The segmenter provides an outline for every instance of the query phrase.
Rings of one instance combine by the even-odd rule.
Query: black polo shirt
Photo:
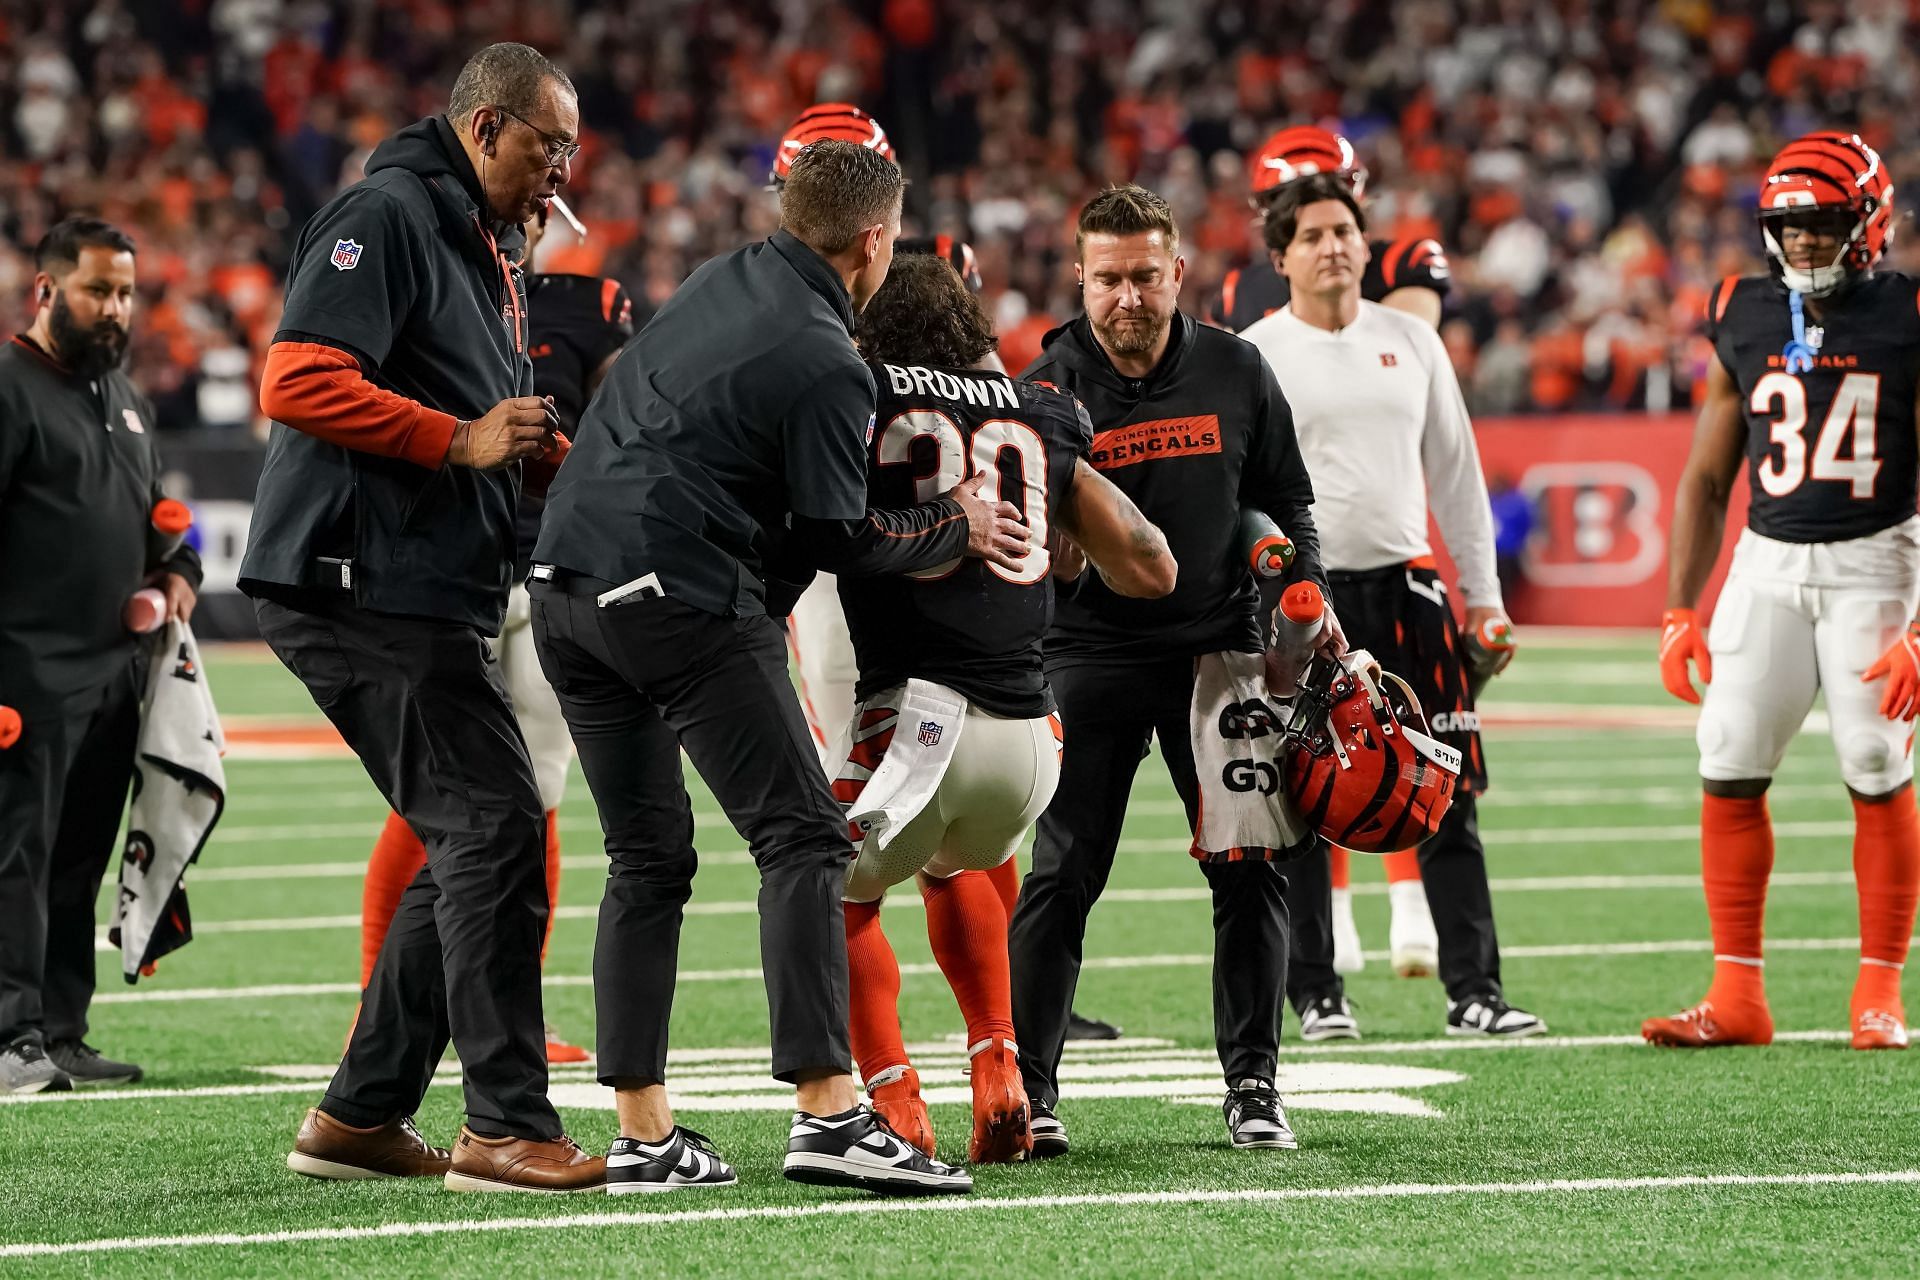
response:
[[[534,560],[622,585],[652,574],[666,595],[717,615],[742,616],[766,613],[768,566],[794,557],[789,518],[858,522],[866,512],[866,449],[874,426],[875,382],[853,345],[851,299],[833,267],[797,238],[783,232],[709,262],[696,270],[617,360],[582,419],[571,452],[552,485]]]
[[[152,405],[117,368],[91,380],[71,372],[22,335],[0,346],[0,703],[31,715],[57,713],[66,700],[99,688],[127,668],[137,644],[122,622],[123,607],[149,571],[164,567],[200,585],[200,558],[186,547],[166,558],[151,531],[151,508],[161,496]]]

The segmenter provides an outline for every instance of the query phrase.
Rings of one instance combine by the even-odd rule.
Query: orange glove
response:
[[[1887,681],[1880,707],[1881,715],[1890,720],[1913,721],[1920,706],[1920,620],[1909,624],[1898,640],[1863,674],[1862,681],[1867,684],[1884,677]]]
[[[1694,688],[1688,666],[1689,659],[1697,665],[1701,683],[1710,683],[1712,679],[1712,662],[1706,639],[1691,608],[1673,608],[1663,612],[1659,656],[1659,663],[1662,682],[1669,693],[1685,702],[1700,704],[1701,698]]]

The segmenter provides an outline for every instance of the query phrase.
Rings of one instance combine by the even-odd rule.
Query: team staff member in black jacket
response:
[[[103,1058],[83,1042],[94,985],[94,903],[112,853],[130,782],[139,720],[134,637],[121,621],[128,598],[146,582],[164,590],[172,617],[188,618],[200,580],[199,559],[185,547],[168,555],[150,534],[150,514],[160,495],[152,406],[120,368],[129,338],[135,283],[135,244],[124,232],[95,218],[74,218],[54,226],[37,247],[34,325],[0,349],[0,708],[12,709],[0,726],[0,1095],[139,1080],[140,1067]]]
[[[786,649],[777,625],[813,568],[900,574],[973,552],[1012,566],[1029,546],[1013,505],[976,498],[984,472],[932,503],[898,512],[867,512],[866,447],[874,435],[875,382],[851,341],[855,315],[885,280],[898,230],[903,177],[888,159],[853,143],[825,140],[799,151],[781,192],[781,229],[769,239],[710,261],[694,272],[615,364],[581,424],[579,444],[554,485],[535,552],[532,590],[536,641],[600,811],[611,866],[595,946],[599,1078],[615,1088],[621,1133],[609,1154],[609,1191],[732,1183],[734,1171],[673,1122],[664,1078],[682,911],[695,867],[692,814],[680,773],[682,746],[744,839],[761,874],[761,946],[771,1018],[773,1075],[796,1085],[797,1109],[784,1169],[793,1180],[914,1190],[969,1190],[965,1174],[924,1157],[860,1109],[849,1069],[848,974],[840,888],[853,849],[787,674]]]
[[[1010,926],[1015,1026],[1033,1117],[1034,1155],[1062,1155],[1069,1144],[1054,1107],[1059,1095],[1056,1074],[1080,964],[1086,919],[1110,872],[1134,774],[1154,735],[1192,822],[1199,801],[1188,726],[1196,654],[1262,650],[1257,591],[1236,544],[1241,506],[1263,509],[1287,531],[1298,551],[1293,573],[1322,582],[1309,481],[1281,389],[1254,347],[1175,310],[1184,266],[1167,201],[1142,187],[1124,186],[1101,192],[1080,213],[1077,236],[1085,315],[1049,335],[1041,357],[1021,376],[1069,389],[1085,404],[1095,429],[1089,460],[1164,531],[1181,573],[1172,594],[1160,599],[1123,599],[1093,575],[1062,601],[1046,642],[1047,676],[1060,706],[1065,752],[1056,797],[1040,819],[1033,860]],[[1236,1145],[1294,1145],[1273,1085],[1288,943],[1283,878],[1268,861],[1204,864],[1213,895],[1217,946],[1213,981],[1218,1048],[1229,1085],[1228,1122]],[[1331,626],[1321,642],[1337,643]]]
[[[557,450],[551,406],[533,395],[520,270],[521,226],[568,177],[578,119],[574,90],[564,75],[528,46],[501,44],[475,54],[455,82],[448,114],[411,125],[374,150],[366,176],[314,215],[296,245],[283,318],[262,379],[261,406],[275,419],[240,577],[268,642],[342,733],[384,796],[427,843],[429,869],[408,887],[376,963],[346,1055],[322,1102],[303,1123],[289,1167],[318,1178],[443,1175],[450,1189],[597,1190],[604,1169],[566,1138],[548,1098],[538,960],[547,907],[543,870],[545,821],[527,753],[485,638],[500,632],[508,595],[521,467]],[[451,1036],[462,1060],[468,1121],[452,1155],[421,1140],[409,1121]]]

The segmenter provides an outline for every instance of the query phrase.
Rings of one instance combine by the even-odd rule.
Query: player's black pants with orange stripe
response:
[[[1058,789],[1038,824],[1032,867],[1024,882],[1009,930],[1015,1029],[1027,1091],[1051,1106],[1059,1097],[1057,1075],[1080,968],[1087,919],[1106,884],[1119,843],[1134,776],[1155,737],[1191,827],[1199,796],[1188,725],[1194,675],[1191,656],[1142,663],[1049,667],[1048,675],[1062,718],[1064,752]],[[1277,1060],[1279,1020],[1288,958],[1285,879],[1276,865],[1263,861],[1201,865],[1212,892],[1214,933],[1213,996],[1217,1048],[1226,1079],[1273,1078]],[[1179,860],[1185,853],[1171,852],[1151,856]]]
[[[1408,681],[1438,737],[1464,754],[1463,788],[1485,789],[1486,773],[1474,706],[1468,689],[1458,628],[1437,573],[1430,567],[1397,565],[1363,572],[1328,572],[1332,599],[1351,648],[1369,650],[1385,669]],[[1461,790],[1436,834],[1420,846],[1418,858],[1439,945],[1439,976],[1450,1000],[1502,994],[1499,955],[1485,860],[1473,794]],[[1325,850],[1289,865],[1288,903],[1295,925],[1287,994],[1297,1010],[1324,996],[1343,994],[1344,983],[1333,967],[1330,865]]]
[[[542,666],[558,698],[599,812],[609,864],[595,947],[596,1057],[600,1081],[621,1087],[664,1082],[682,919],[696,866],[693,815],[682,776],[682,747],[744,840],[760,874],[760,944],[770,1017],[773,1075],[790,1082],[811,1071],[850,1069],[849,972],[841,897],[853,850],[844,813],[832,795],[788,674],[786,645],[774,621],[763,615],[728,619],[665,597],[599,607],[595,597],[615,584],[576,576],[531,584],[533,631]]]
[[[427,865],[402,896],[363,996],[360,1017],[320,1109],[347,1124],[364,1128],[416,1113],[450,1038],[461,1058],[468,1125],[483,1136],[552,1139],[563,1129],[548,1099],[539,965],[548,907],[545,879],[545,816],[522,736],[485,637],[470,626],[447,620],[385,615],[361,609],[345,593],[304,591],[254,602],[262,637],[304,685],[359,759],[388,805],[411,825],[427,849]]]

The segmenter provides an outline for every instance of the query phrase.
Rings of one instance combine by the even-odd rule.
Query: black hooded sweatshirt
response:
[[[533,394],[524,287],[517,261],[525,239],[517,225],[491,223],[483,190],[450,125],[437,115],[410,126],[379,145],[366,164],[367,177],[341,193],[308,221],[295,248],[283,317],[269,357],[260,398],[274,420],[240,577],[243,591],[268,597],[317,588],[351,591],[355,603],[372,611],[450,619],[496,634],[502,625],[513,560],[521,464],[489,472],[444,464],[457,419],[478,419],[502,399]]]
[[[1041,356],[1020,376],[1072,391],[1086,407],[1095,429],[1089,462],[1122,490],[1164,531],[1179,569],[1175,591],[1161,599],[1136,599],[1118,596],[1091,572],[1070,595],[1064,591],[1045,645],[1048,666],[1132,662],[1221,651],[1257,652],[1263,644],[1258,621],[1259,591],[1239,545],[1238,522],[1243,506],[1267,512],[1293,541],[1298,551],[1287,581],[1309,578],[1326,589],[1312,513],[1313,492],[1297,443],[1291,411],[1274,375],[1256,348],[1243,340],[1175,313],[1166,354],[1145,379],[1130,379],[1115,370],[1084,315],[1047,334]]]

